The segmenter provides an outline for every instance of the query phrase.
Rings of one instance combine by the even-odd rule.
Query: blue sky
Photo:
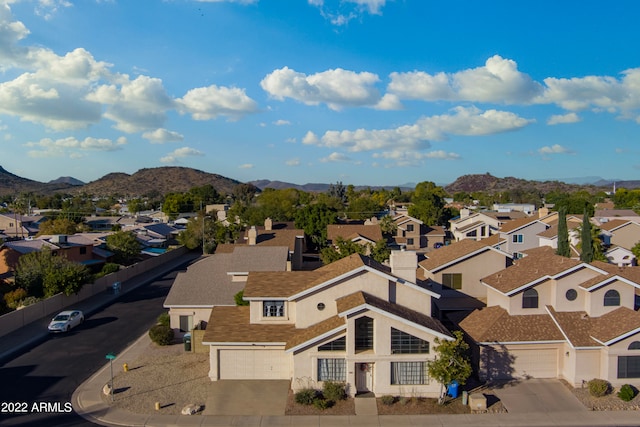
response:
[[[360,185],[398,185],[428,180],[446,184],[465,174],[482,173],[531,179],[549,179],[591,176],[636,180],[640,175],[640,34],[637,30],[639,1],[515,1],[331,0],[81,0],[0,0],[0,165],[15,174],[43,182],[67,175],[89,182],[111,172],[133,173],[143,167],[186,166],[244,181],[267,179],[298,183],[339,181]]]

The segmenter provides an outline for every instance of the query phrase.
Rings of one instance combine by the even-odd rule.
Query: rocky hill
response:
[[[100,196],[112,195],[133,196],[140,196],[156,192],[162,194],[173,192],[185,192],[194,187],[210,184],[219,192],[224,194],[232,192],[234,187],[242,182],[222,176],[186,167],[159,167],[142,169],[131,175],[124,173],[111,173],[97,180],[80,187],[74,187],[74,193],[85,193]]]
[[[45,193],[63,190],[73,187],[69,183],[63,182],[59,182],[43,183],[18,176],[5,170],[1,165],[0,168],[0,196],[13,194],[33,192],[36,193]]]
[[[602,188],[591,185],[568,184],[560,181],[532,181],[512,177],[498,178],[487,173],[483,174],[465,175],[459,178],[454,182],[444,187],[449,194],[453,194],[457,192],[469,192],[482,191],[491,193],[508,191],[518,189],[526,192],[533,191],[545,194],[552,191],[571,192],[579,190],[585,190],[595,192]]]

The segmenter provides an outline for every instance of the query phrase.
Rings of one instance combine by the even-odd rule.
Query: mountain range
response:
[[[125,173],[114,172],[86,184],[72,177],[62,177],[45,183],[27,179],[11,173],[0,166],[0,196],[29,192],[40,194],[55,192],[78,194],[82,193],[98,196],[116,196],[134,197],[152,194],[161,195],[173,192],[185,192],[196,186],[211,185],[219,192],[225,194],[232,193],[234,187],[242,182],[224,176],[184,167],[163,167],[142,169],[130,175]],[[613,186],[613,180],[605,180],[599,177],[588,177],[589,181],[595,179],[588,186],[582,178],[566,179],[574,183],[558,181],[539,181],[527,180],[511,177],[499,178],[488,174],[464,175],[452,183],[444,186],[447,193],[483,191],[496,192],[516,189],[546,193],[554,190],[568,192],[584,189],[593,192],[601,189],[610,190]],[[282,189],[293,188],[309,192],[325,192],[331,184],[317,183],[298,184],[264,179],[248,182],[262,190],[266,188]],[[616,188],[640,188],[640,181],[621,181],[615,180]],[[412,190],[416,184],[398,186],[404,191]],[[391,189],[396,186],[371,186],[372,189],[383,188]],[[355,186],[356,190],[367,188],[366,186]]]

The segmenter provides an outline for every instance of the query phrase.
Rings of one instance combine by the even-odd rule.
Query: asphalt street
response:
[[[119,354],[149,329],[164,310],[162,304],[177,274],[177,270],[121,296],[112,304],[92,313],[85,313],[86,320],[82,325],[65,334],[49,334],[38,344],[4,364],[0,369],[0,401],[4,408],[0,408],[0,425],[41,426],[45,425],[66,426],[80,426],[93,425],[76,414],[70,407],[72,393],[84,381],[107,362],[106,355],[110,353]],[[42,328],[46,329],[46,322],[42,321]],[[123,368],[115,365],[114,370]]]

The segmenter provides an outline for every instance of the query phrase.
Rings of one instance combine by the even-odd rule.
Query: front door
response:
[[[374,363],[356,363],[356,389],[358,393],[364,393],[373,391],[373,371]]]

